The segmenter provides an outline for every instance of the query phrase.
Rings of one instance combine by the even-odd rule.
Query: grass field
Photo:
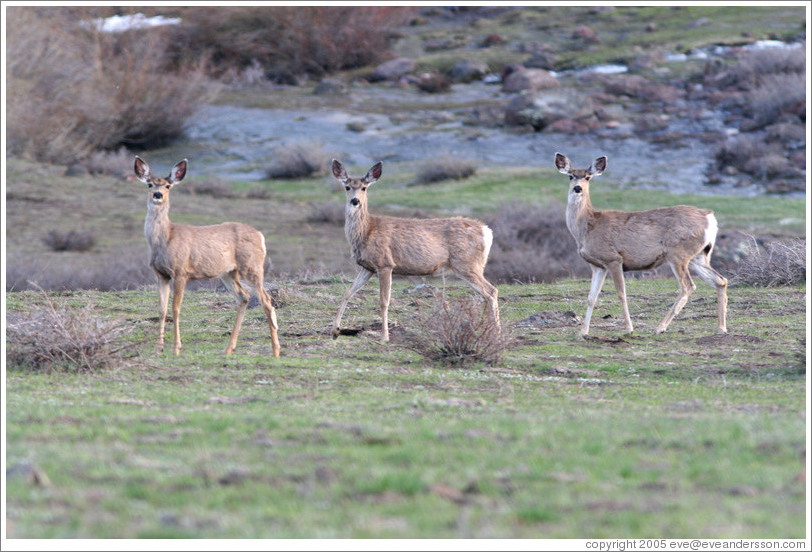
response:
[[[234,356],[222,355],[233,318],[232,298],[225,293],[205,289],[186,294],[182,320],[183,351],[179,357],[155,355],[157,292],[153,289],[112,292],[62,292],[46,296],[67,312],[93,305],[98,317],[124,322],[138,355],[109,369],[92,372],[37,372],[10,366],[6,378],[8,536],[14,538],[609,538],[619,537],[804,538],[806,505],[805,288],[730,288],[729,335],[716,336],[714,291],[702,285],[666,334],[654,336],[653,329],[677,294],[674,280],[633,280],[627,286],[636,335],[624,337],[619,303],[609,284],[598,305],[590,340],[579,339],[577,325],[526,326],[518,323],[541,311],[583,311],[589,282],[574,279],[550,285],[502,285],[500,290],[503,324],[515,341],[499,365],[472,364],[454,369],[428,362],[408,347],[415,312],[426,305],[407,280],[395,281],[391,344],[380,344],[374,280],[350,303],[344,326],[364,330],[354,336],[329,337],[329,325],[348,281],[337,277],[307,282],[279,282],[281,358],[272,360],[262,309],[250,309]],[[45,301],[41,292],[8,293],[7,312],[19,315]],[[466,291],[454,278],[428,282],[455,296]]]

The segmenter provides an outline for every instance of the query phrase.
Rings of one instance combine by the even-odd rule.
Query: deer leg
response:
[[[278,334],[278,324],[275,309],[271,297],[264,288],[263,275],[260,273],[247,275],[247,277],[253,286],[262,306],[269,324],[273,356],[279,357],[281,348],[279,343]]]
[[[366,269],[362,268],[350,288],[345,293],[333,326],[332,335],[334,339],[338,337],[340,324],[344,312],[349,301],[369,280],[374,273]]]
[[[382,341],[385,342],[389,341],[388,320],[388,310],[391,293],[392,268],[382,268],[378,270],[378,275],[380,286],[380,298],[379,298],[382,322]]]
[[[156,347],[156,353],[162,353],[164,345],[164,341],[165,325],[168,308],[168,303],[170,291],[170,280],[160,276],[159,275],[157,281],[160,301],[159,318],[159,335]]]
[[[677,299],[657,328],[655,333],[659,334],[665,332],[667,328],[673,319],[683,308],[696,287],[690,275],[687,262],[679,264],[670,263],[671,268],[681,287],[680,293]]]
[[[592,265],[590,265],[592,270],[592,277],[589,295],[588,297],[586,314],[581,332],[581,336],[585,336],[588,335],[593,310],[597,302],[598,297],[603,286],[607,272],[603,269]]]
[[[173,354],[178,355],[180,352],[181,346],[181,342],[179,326],[180,322],[180,311],[186,284],[186,278],[181,278],[176,276],[173,282],[173,298],[172,305],[174,328],[174,343]]]
[[[225,350],[225,354],[232,354],[236,346],[238,337],[245,315],[250,296],[239,281],[239,273],[235,271],[223,277],[223,281],[229,289],[234,294],[237,303],[235,320],[234,325],[229,342]]]
[[[500,318],[498,302],[498,289],[489,282],[481,275],[474,273],[470,273],[458,272],[457,275],[467,283],[481,296],[488,302],[488,306],[491,316],[495,323],[498,331],[500,327]]]
[[[628,307],[625,286],[625,279],[623,273],[622,264],[617,263],[609,266],[609,270],[613,280],[619,300],[620,300],[623,312],[626,332],[630,335],[633,331],[633,328]]]
[[[710,266],[709,259],[707,255],[702,254],[691,261],[690,266],[699,277],[706,282],[715,287],[717,295],[718,333],[727,333],[726,322],[727,298],[726,290],[728,281]]]

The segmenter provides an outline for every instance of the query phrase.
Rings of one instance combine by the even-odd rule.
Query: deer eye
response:
[[[345,190],[348,191],[350,191],[351,187],[350,189],[350,186],[345,186]]]
[[[366,191],[367,187],[365,186],[361,188],[362,191]]]

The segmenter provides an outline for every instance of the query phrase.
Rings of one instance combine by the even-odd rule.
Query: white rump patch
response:
[[[265,242],[264,234],[262,232],[258,232],[260,233],[262,249],[264,255],[267,256],[267,252]]]
[[[707,216],[708,223],[705,232],[705,245],[706,247],[709,243],[712,247],[715,242],[717,236],[718,230],[718,223],[716,218],[713,213],[709,213]]]
[[[493,241],[493,232],[489,227],[485,225],[482,229],[485,248],[485,258],[487,261],[489,254]]]

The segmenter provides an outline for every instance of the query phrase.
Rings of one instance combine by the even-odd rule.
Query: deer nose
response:
[[[354,206],[360,205],[359,204],[360,202],[358,198],[352,198],[350,201],[350,203]]]
[[[154,192],[153,194],[153,198],[157,200],[163,199],[162,198],[162,193],[160,192]]]
[[[580,194],[582,191],[582,187],[579,185],[577,185],[573,187],[573,191],[576,193]]]

